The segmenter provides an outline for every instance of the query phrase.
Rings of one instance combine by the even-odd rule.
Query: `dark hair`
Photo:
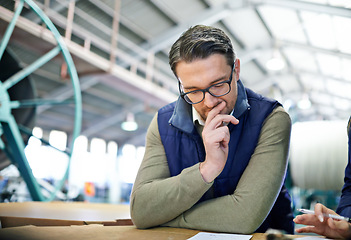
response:
[[[223,31],[217,28],[208,26],[201,25],[197,25],[190,28],[181,35],[177,41],[173,44],[169,53],[169,63],[173,73],[177,76],[175,71],[176,65],[179,61],[192,62],[193,60],[206,58],[213,54],[217,54],[216,53],[225,55],[227,62],[229,66],[233,66],[236,56],[229,38]]]

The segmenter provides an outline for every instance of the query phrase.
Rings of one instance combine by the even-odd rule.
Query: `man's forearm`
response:
[[[225,196],[209,200],[196,205],[176,218],[161,226],[178,227],[209,231],[249,234],[255,231],[262,223],[270,209],[266,207],[256,208],[262,210],[257,212],[257,216],[251,217],[252,213],[250,213],[252,209],[239,209],[240,200],[235,199],[233,195],[227,195]]]
[[[146,183],[134,190],[131,197],[132,218],[135,225],[139,228],[146,228],[160,225],[175,218],[193,206],[211,186],[211,184],[205,184],[198,170],[198,163],[194,166],[183,170],[182,173],[177,176],[161,180],[156,180],[149,183]]]

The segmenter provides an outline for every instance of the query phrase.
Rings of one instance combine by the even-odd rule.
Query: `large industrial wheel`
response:
[[[0,170],[11,163],[17,167],[22,177],[26,183],[32,200],[37,201],[50,201],[57,198],[57,192],[61,190],[68,176],[74,142],[80,133],[81,125],[81,94],[77,72],[70,54],[61,36],[55,26],[37,5],[31,0],[23,0],[19,1],[13,17],[8,26],[1,40],[0,47],[0,135]],[[62,175],[62,179],[53,183],[48,191],[47,183],[43,184],[39,180],[34,177],[32,169],[28,162],[24,150],[28,140],[32,135],[32,130],[36,123],[37,108],[52,108],[59,107],[61,112],[64,106],[74,108],[74,121],[72,124],[72,136],[69,137],[68,148],[61,153],[68,156],[67,167]],[[15,55],[10,51],[9,42],[19,17],[25,3],[36,13],[41,20],[52,33],[56,41],[56,46],[38,59],[23,68],[19,65]],[[73,97],[68,100],[37,98],[35,88],[32,83],[30,75],[55,58],[61,57],[65,62],[68,71],[73,93]],[[38,139],[44,144],[51,147],[45,137]]]

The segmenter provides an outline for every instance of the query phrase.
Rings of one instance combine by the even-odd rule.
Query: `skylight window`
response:
[[[306,31],[306,33],[311,44],[321,48],[330,49],[336,49],[337,47],[335,37],[335,32],[334,27],[332,23],[332,19],[330,15],[308,12],[304,12],[300,13],[303,20],[303,24]]]
[[[351,8],[351,4],[350,0],[299,0],[302,2],[308,2],[320,4],[325,4],[337,7],[342,7]]]
[[[343,52],[350,53],[351,53],[351,19],[349,18],[334,16],[333,19],[334,26],[335,30],[336,40],[338,45],[338,49]]]
[[[266,5],[261,7],[260,6],[260,11],[269,28],[277,39],[292,41],[293,42],[306,43],[306,39],[299,19],[297,14],[295,10]],[[281,20],[284,19],[284,21]]]
[[[336,56],[327,54],[316,54],[317,60],[320,67],[320,69],[322,72],[324,74],[328,76],[339,78],[341,77],[341,65],[340,58]]]

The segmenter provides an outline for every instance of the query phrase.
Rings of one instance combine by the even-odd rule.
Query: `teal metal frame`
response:
[[[81,128],[82,112],[81,94],[78,75],[71,56],[62,37],[52,22],[38,6],[31,0],[21,0],[17,6],[12,19],[7,28],[3,38],[0,44],[0,61],[7,46],[21,12],[25,3],[39,16],[48,29],[52,32],[57,44],[53,49],[28,66],[4,81],[0,83],[0,137],[3,133],[8,143],[6,144],[0,139],[0,149],[3,149],[14,165],[16,165],[27,185],[33,201],[51,201],[55,199],[57,191],[61,190],[68,177],[72,154],[73,147],[75,139],[79,136]],[[19,82],[56,56],[61,53],[67,65],[73,88],[74,93],[75,117],[74,126],[71,141],[67,146],[72,151],[64,151],[69,157],[67,168],[62,179],[56,184],[55,189],[48,198],[44,196],[40,187],[34,176],[24,153],[25,144],[21,136],[20,129],[11,113],[12,109],[42,105],[67,104],[67,102],[58,103],[57,100],[44,99],[34,99],[30,101],[11,101],[7,90]]]

